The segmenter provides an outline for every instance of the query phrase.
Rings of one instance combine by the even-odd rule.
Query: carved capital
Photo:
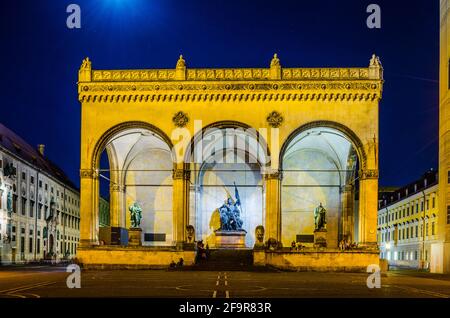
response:
[[[272,172],[264,173],[263,176],[264,180],[282,180],[283,176],[283,173],[280,171],[274,171],[276,172]]]
[[[190,172],[189,170],[179,169],[174,169],[173,172],[172,176],[174,180],[181,180],[179,179],[189,180],[190,178]]]
[[[116,184],[111,184],[110,187],[110,191],[113,192],[124,192],[124,187],[120,185]]]
[[[379,174],[378,170],[372,169],[368,169],[366,170],[361,170],[360,173],[360,179],[364,180],[367,179],[378,179],[379,175]]]
[[[94,179],[98,177],[98,173],[91,169],[80,169],[80,178],[83,179]]]

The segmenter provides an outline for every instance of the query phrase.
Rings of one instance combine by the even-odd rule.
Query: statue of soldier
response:
[[[318,207],[315,208],[314,213],[315,226],[315,230],[319,230],[326,229],[326,210],[322,205],[322,203],[320,203]]]
[[[142,216],[142,210],[138,203],[136,202],[134,202],[129,208],[131,219],[131,227],[134,228],[139,228],[141,222]]]
[[[236,202],[233,201],[230,195],[223,205],[219,208],[221,223],[221,230],[226,231],[237,231],[242,230],[243,221],[240,217],[240,211],[241,205],[239,193],[237,189],[236,184],[234,184],[235,188],[235,192]]]

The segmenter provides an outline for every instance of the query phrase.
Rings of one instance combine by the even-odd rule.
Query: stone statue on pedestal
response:
[[[220,231],[238,231],[242,230],[243,221],[240,217],[241,211],[241,204],[238,190],[237,189],[236,184],[234,184],[236,201],[234,202],[229,193],[228,198],[223,205],[219,208],[221,228],[220,226]]]
[[[142,209],[137,202],[134,202],[129,208],[131,220],[131,227],[134,228],[139,228],[140,226],[141,221],[142,217]]]
[[[325,230],[326,228],[326,210],[322,205],[322,203],[320,203],[318,207],[316,207],[314,211],[315,228],[316,232],[318,230]]]

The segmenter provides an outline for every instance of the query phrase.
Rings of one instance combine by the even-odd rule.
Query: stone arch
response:
[[[367,155],[364,149],[363,143],[356,133],[352,130],[346,126],[340,123],[332,121],[327,121],[318,121],[310,122],[299,127],[289,134],[288,138],[284,141],[280,150],[279,159],[281,164],[280,167],[283,168],[283,158],[287,148],[293,139],[300,133],[309,129],[321,127],[333,128],[343,133],[347,137],[354,147],[358,155],[359,161],[360,159],[361,169],[365,169],[367,166]]]
[[[192,137],[190,142],[185,152],[184,157],[184,163],[190,163],[190,157],[194,148],[196,144],[203,135],[207,129],[215,128],[220,129],[233,128],[254,129],[255,135],[256,138],[266,152],[265,154],[266,158],[270,158],[270,150],[268,146],[267,142],[256,129],[245,123],[237,121],[228,120],[224,121],[220,121],[212,123],[204,127]],[[270,161],[265,164],[270,165]]]
[[[100,158],[101,154],[104,149],[106,145],[112,137],[121,132],[128,129],[139,128],[146,129],[150,131],[155,133],[165,141],[173,151],[173,144],[171,140],[162,130],[155,126],[149,123],[141,121],[130,121],[128,122],[121,123],[110,128],[99,138],[94,148],[92,153],[91,164],[91,168],[95,170],[99,166]],[[173,152],[171,156],[174,156]]]

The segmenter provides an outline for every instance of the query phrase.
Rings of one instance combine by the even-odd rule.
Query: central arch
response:
[[[215,238],[214,231],[220,229],[220,218],[217,210],[230,195],[235,200],[235,183],[241,200],[242,210],[243,227],[247,232],[245,241],[246,247],[253,247],[255,240],[254,231],[257,226],[264,224],[265,210],[265,192],[262,175],[262,169],[270,163],[269,151],[266,142],[258,131],[243,123],[232,121],[224,121],[211,124],[205,127],[193,137],[185,156],[185,164],[191,175],[189,221],[196,229],[196,240],[202,240],[211,247],[215,247]]]

